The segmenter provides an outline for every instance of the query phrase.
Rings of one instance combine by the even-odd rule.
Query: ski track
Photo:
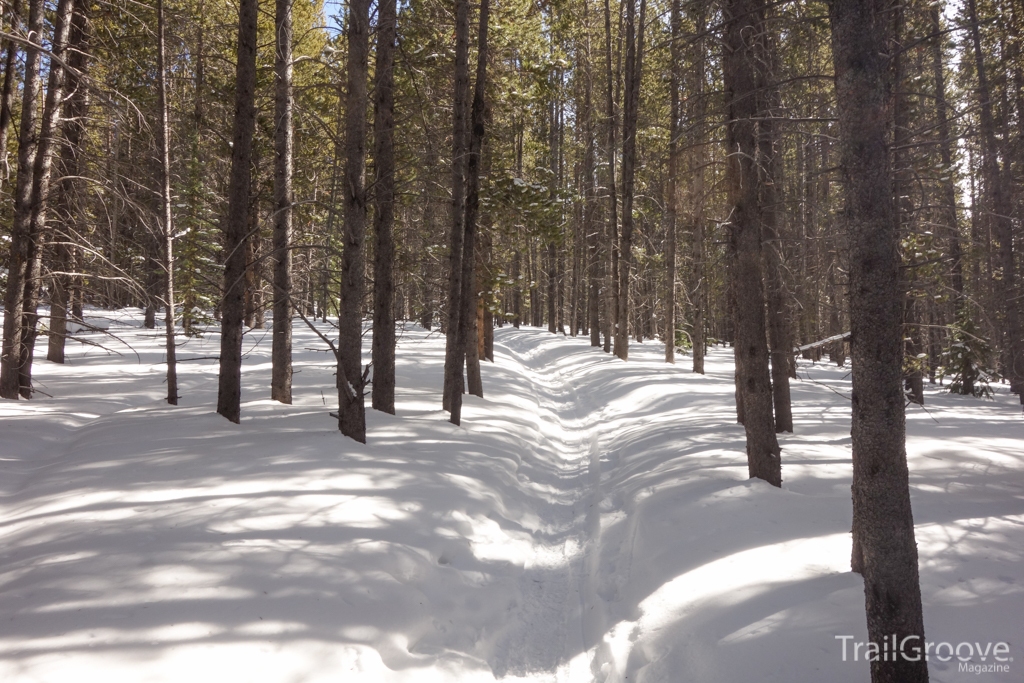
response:
[[[617,450],[607,451],[608,444],[622,434],[605,426],[609,406],[605,402],[582,399],[572,378],[560,364],[540,363],[534,354],[535,340],[525,336],[494,344],[517,362],[555,436],[548,435],[552,457],[561,459],[567,465],[578,463],[572,480],[575,493],[571,519],[576,528],[572,538],[563,544],[565,560],[562,569],[542,580],[523,575],[533,599],[523,611],[522,623],[534,632],[519,660],[557,670],[560,664],[563,676],[567,675],[568,657],[553,661],[547,643],[560,642],[563,649],[571,641],[563,630],[569,625],[556,621],[558,628],[551,635],[532,626],[547,621],[533,612],[538,608],[543,615],[563,606],[570,592],[576,592],[579,601],[578,642],[586,652],[591,678],[597,683],[618,683],[646,663],[642,651],[631,648],[636,635],[634,622],[626,622],[615,629],[610,638],[604,638],[615,623],[614,606],[630,579],[638,519],[627,510],[622,495],[606,497],[603,485],[603,460],[613,467],[622,460]],[[596,348],[578,347],[564,350],[563,363],[568,356],[582,356],[593,362],[619,364],[618,358],[597,355]],[[603,516],[627,519],[623,529],[608,543],[603,534]],[[526,673],[513,667],[512,673]]]

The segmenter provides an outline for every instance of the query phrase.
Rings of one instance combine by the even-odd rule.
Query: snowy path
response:
[[[160,336],[129,317],[113,325],[140,353],[117,358],[75,346],[68,367],[40,363],[36,376],[53,399],[0,404],[0,680],[22,682],[388,681],[729,682],[865,681],[866,664],[841,661],[837,633],[864,639],[862,583],[846,571],[849,549],[849,379],[841,369],[804,366],[793,393],[797,434],[783,438],[784,490],[747,479],[742,430],[733,423],[730,354],[713,350],[705,377],[662,363],[660,345],[633,346],[629,363],[537,329],[498,329],[495,364],[484,364],[485,399],[466,397],[463,428],[452,427],[439,409],[443,338],[410,327],[400,340],[397,417],[369,412],[368,447],[340,438],[330,417],[333,375],[320,341],[297,327],[295,406],[263,400],[269,385],[269,336],[247,333],[243,422],[235,427],[213,414],[216,368],[209,360],[181,364],[182,406],[162,405]],[[929,639],[1024,644],[1024,427],[1011,398],[982,402],[929,392],[927,409],[908,412],[909,450]],[[182,358],[212,356],[219,340],[215,333],[182,348]],[[957,672],[956,662],[931,664],[934,681],[979,680]],[[984,680],[1018,681],[1019,669]]]

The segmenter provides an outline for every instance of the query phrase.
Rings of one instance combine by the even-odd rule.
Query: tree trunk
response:
[[[547,246],[545,254],[547,282],[547,326],[549,333],[553,334],[557,332],[556,322],[557,314],[556,308],[557,302],[556,279],[557,281],[556,264],[556,246],[554,242],[549,242]]]
[[[224,230],[224,291],[221,309],[221,340],[217,412],[232,422],[239,423],[240,415],[242,346],[246,260],[246,238],[249,220],[250,189],[253,134],[255,125],[255,99],[257,28],[257,0],[240,0],[236,68],[236,82],[231,169],[228,190],[228,211],[223,220]]]
[[[705,258],[704,202],[705,146],[699,146],[693,153],[692,169],[691,200],[693,204],[691,254],[693,260],[690,291],[693,312],[692,329],[693,373],[704,374],[705,340],[705,288],[704,266]],[[700,40],[696,46],[698,58],[693,75],[694,79],[693,96],[696,102],[693,111],[694,120],[701,121],[706,119],[707,101],[705,94],[706,46],[705,40]],[[698,37],[706,31],[706,8],[698,4],[695,14],[695,27]]]
[[[781,487],[781,463],[780,450],[775,434],[765,321],[765,299],[762,278],[762,253],[760,227],[763,178],[759,177],[756,161],[758,142],[757,128],[760,48],[757,42],[764,39],[764,0],[730,0],[725,7],[725,22],[723,69],[728,116],[726,138],[729,154],[726,173],[731,213],[729,242],[735,312],[735,349],[739,398],[746,435],[749,474]]]
[[[605,238],[607,261],[605,290],[607,316],[605,326],[603,350],[607,353],[612,349],[612,339],[617,333],[618,301],[619,297],[618,272],[618,218],[617,193],[615,172],[616,164],[616,136],[617,120],[615,108],[615,85],[616,81],[612,64],[613,61],[610,0],[604,0],[606,80],[607,84],[606,99],[609,210],[607,228]]]
[[[582,126],[585,138],[583,148],[583,186],[584,193],[583,216],[583,228],[586,244],[587,312],[587,322],[589,329],[591,347],[601,346],[601,286],[602,280],[600,232],[595,217],[597,210],[596,161],[596,145],[593,109],[593,82],[592,63],[588,41],[583,75],[584,99],[584,106]],[[590,31],[589,1],[584,3],[584,22]]]
[[[615,355],[623,360],[628,360],[629,330],[629,278],[632,264],[633,202],[636,155],[636,134],[639,104],[639,97],[644,47],[644,25],[646,13],[646,0],[640,0],[639,17],[637,18],[635,0],[627,0],[626,17],[625,95],[623,125],[622,184],[623,203],[622,210],[622,229],[619,242],[618,285],[619,290],[616,334],[614,339]]]
[[[891,119],[891,96],[886,56],[889,52],[888,28],[891,24],[888,0],[831,0],[830,13],[837,100],[845,104],[838,109],[843,172],[846,183],[846,225],[850,250],[850,300],[852,367],[853,524],[855,556],[862,560],[869,641],[877,643],[888,637],[924,639],[917,556],[906,460],[904,404],[902,387],[901,314],[898,239],[887,138]],[[889,661],[879,658],[871,663],[872,683],[911,683],[928,681],[927,663],[894,656]]]
[[[375,151],[375,183],[374,312],[372,346],[373,379],[372,394],[372,408],[391,414],[395,414],[395,328],[394,305],[395,292],[394,271],[395,247],[393,233],[394,223],[395,171],[394,144],[394,54],[396,23],[396,0],[381,0],[378,4],[378,24],[375,72],[376,80],[374,123]]]
[[[541,290],[539,286],[540,266],[538,262],[538,255],[535,240],[530,240],[528,255],[528,278],[531,284],[529,294],[531,318],[531,325],[538,328],[543,326]]]
[[[271,399],[287,404],[292,404],[292,260],[291,246],[293,215],[292,209],[293,197],[292,185],[294,140],[292,118],[293,103],[292,82],[292,0],[275,0],[275,141],[273,249],[274,253]]]
[[[158,142],[160,154],[160,170],[161,220],[163,224],[165,283],[165,306],[167,402],[171,405],[177,405],[178,398],[177,391],[175,323],[173,227],[172,212],[171,177],[169,142],[169,117],[167,97],[167,87],[164,0],[157,0],[158,34],[158,104],[161,120],[158,132]]]
[[[80,177],[81,142],[85,133],[84,122],[88,106],[88,91],[79,74],[87,69],[88,33],[88,5],[82,0],[76,0],[73,12],[69,41],[70,51],[68,61],[73,70],[68,72],[66,85],[70,96],[66,99],[63,125],[65,142],[61,150],[61,163],[62,177],[59,182],[56,202],[59,220],[63,220],[64,230],[54,244],[56,266],[63,271],[53,275],[53,288],[50,299],[50,318],[47,359],[52,362],[64,363],[69,308],[74,306],[77,283],[75,251],[77,247],[73,243],[84,228],[82,198],[84,191]]]
[[[757,72],[759,109],[758,138],[759,205],[761,221],[762,250],[764,257],[768,332],[770,344],[771,378],[776,432],[793,432],[793,422],[789,381],[793,346],[790,307],[784,278],[783,247],[780,231],[781,198],[779,188],[781,184],[781,140],[773,117],[782,115],[780,95],[776,84],[778,57],[772,36],[765,32],[757,42],[760,67]]]
[[[668,156],[668,171],[666,205],[667,220],[666,251],[665,317],[664,328],[665,362],[675,364],[675,309],[677,230],[679,199],[678,176],[679,166],[679,156],[678,139],[680,135],[680,71],[683,67],[681,36],[681,0],[672,0],[670,14],[671,47],[670,88],[670,110]]]
[[[476,271],[477,254],[476,239],[480,200],[480,179],[485,126],[486,104],[485,98],[486,84],[486,66],[488,45],[489,0],[481,0],[479,16],[477,65],[472,110],[468,160],[466,178],[467,190],[464,228],[462,284],[462,312],[460,316],[460,329],[461,345],[465,350],[468,392],[482,398],[483,392],[478,343],[478,329],[477,322],[478,294]]]
[[[463,310],[462,294],[463,290],[462,278],[465,229],[464,225],[466,208],[467,121],[469,110],[469,0],[456,0],[455,13],[455,33],[456,43],[454,73],[452,159],[452,228],[450,242],[449,266],[448,318],[446,332],[446,351],[444,373],[443,408],[451,412],[450,419],[453,424],[461,424],[462,393],[464,388],[463,366],[465,354],[465,347],[460,336],[460,321]]]
[[[342,261],[342,281],[339,323],[338,373],[339,391],[339,428],[344,435],[362,443],[366,442],[363,365],[361,356],[362,338],[362,311],[365,288],[365,263],[364,246],[367,209],[365,182],[367,91],[369,45],[369,0],[353,0],[350,4],[348,31],[346,130],[346,161],[343,191],[345,207],[345,231]]]

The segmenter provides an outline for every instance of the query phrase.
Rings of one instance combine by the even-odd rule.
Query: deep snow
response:
[[[91,313],[121,339],[84,334],[124,355],[70,342],[68,366],[36,362],[38,388],[54,397],[0,404],[0,680],[13,682],[456,681],[840,682],[869,680],[866,662],[843,661],[839,634],[866,641],[861,580],[849,572],[849,370],[803,363],[793,389],[796,434],[783,436],[783,490],[747,479],[742,428],[733,422],[730,350],[713,349],[705,377],[689,372],[689,358],[667,367],[660,344],[632,345],[627,364],[590,348],[586,340],[557,337],[533,328],[496,330],[496,363],[484,363],[485,400],[467,396],[462,428],[450,425],[439,408],[444,338],[409,325],[399,340],[397,417],[368,410],[368,446],[341,437],[328,413],[336,406],[332,362],[321,341],[301,325],[295,328],[295,406],[269,401],[269,332],[247,332],[241,426],[215,415],[217,333],[179,348],[180,407],[165,406],[160,331],[139,329],[139,312]],[[1014,399],[1001,392],[991,401],[951,396],[929,386],[926,409],[908,408],[908,445],[928,641],[1010,643],[1009,674],[959,674],[957,661],[930,663],[933,681],[1018,681],[1024,668],[1024,420]]]

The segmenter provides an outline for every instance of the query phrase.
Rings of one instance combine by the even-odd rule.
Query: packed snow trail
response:
[[[849,370],[802,365],[793,393],[797,434],[783,436],[783,491],[747,479],[742,430],[734,424],[730,353],[714,348],[704,377],[663,363],[659,344],[632,345],[628,364],[590,348],[585,340],[558,337],[536,329],[497,329],[495,363],[483,363],[485,399],[466,396],[462,428],[449,425],[439,403],[445,340],[411,325],[403,331],[398,350],[397,417],[368,411],[368,446],[341,437],[332,418],[333,364],[312,332],[295,328],[295,406],[268,401],[270,338],[263,330],[247,332],[241,426],[215,415],[217,333],[183,344],[179,369],[182,406],[163,404],[162,335],[142,328],[140,312],[96,313],[140,353],[116,357],[69,343],[69,366],[38,363],[35,376],[52,399],[0,403],[0,680],[21,682],[388,681],[736,682],[866,681],[867,664],[841,660],[840,633],[864,640],[862,582],[849,572]],[[908,441],[928,638],[937,641],[1005,641],[1020,650],[1024,593],[1024,437],[1017,405],[1004,394],[989,402],[928,392],[928,408],[908,411]],[[934,681],[979,680],[958,671],[956,662],[931,662]],[[1017,669],[984,680],[1018,680]]]

